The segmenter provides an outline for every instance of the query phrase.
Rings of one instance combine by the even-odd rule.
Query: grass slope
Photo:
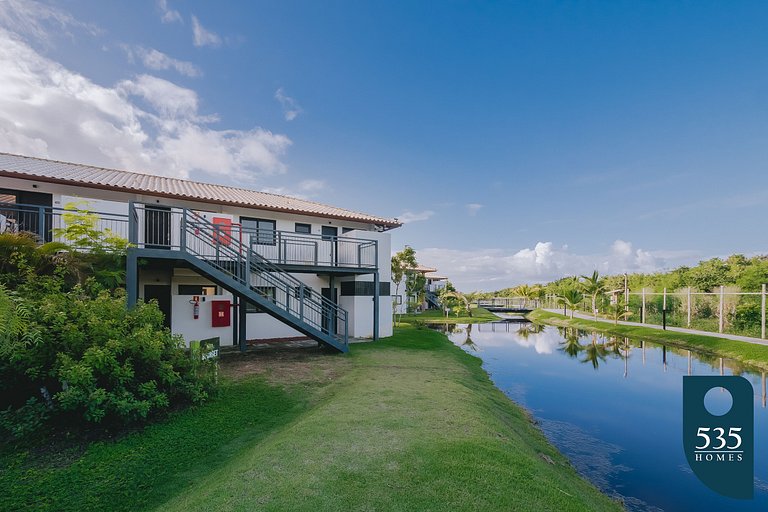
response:
[[[190,488],[214,469],[225,465],[236,455],[276,428],[290,422],[306,405],[305,397],[296,391],[289,392],[267,384],[261,379],[251,379],[245,382],[225,385],[218,399],[204,406],[173,414],[167,420],[113,442],[105,441],[91,444],[83,454],[62,452],[59,445],[44,453],[21,450],[15,451],[5,450],[0,456],[0,486],[3,490],[0,510],[71,511],[93,510],[128,511],[151,508],[173,496]]]
[[[746,364],[768,370],[768,346],[721,338],[654,329],[646,327],[619,325],[577,318],[571,319],[563,315],[541,310],[536,310],[528,315],[529,319],[535,322],[564,327],[573,327],[585,330],[594,331],[669,344],[740,361]]]
[[[620,510],[618,506],[577,475],[567,462],[531,423],[523,410],[513,405],[490,381],[479,360],[458,349],[437,332],[405,328],[385,342],[353,346],[351,369],[338,381],[322,402],[278,433],[246,449],[225,467],[211,473],[200,485],[162,505],[165,511],[212,510],[271,510],[278,511],[419,510],[444,511],[469,510],[497,511],[522,510]]]
[[[401,323],[410,323],[417,322],[447,324],[484,323],[499,320],[499,317],[483,308],[472,308],[472,317],[466,316],[457,316],[451,313],[447,318],[441,310],[427,310],[419,314],[414,314],[398,315],[398,321]]]
[[[582,479],[530,421],[525,412],[493,386],[478,359],[463,352],[438,332],[406,326],[383,342],[353,345],[350,356],[300,352],[296,360],[272,360],[265,354],[236,355],[222,367],[227,375],[220,397],[209,404],[171,415],[166,420],[112,442],[96,442],[80,453],[9,451],[0,454],[0,484],[4,490],[1,510],[272,510],[277,511],[418,510],[549,511],[620,510],[619,506]],[[260,367],[267,379],[253,376]]]

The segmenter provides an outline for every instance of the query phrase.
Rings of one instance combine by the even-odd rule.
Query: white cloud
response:
[[[0,0],[0,26],[5,27],[23,37],[33,39],[47,46],[52,46],[53,34],[62,33],[70,38],[74,37],[71,29],[81,30],[94,35],[100,34],[101,30],[93,24],[84,23],[75,19],[69,14],[52,6],[44,4],[34,0]]]
[[[176,59],[171,57],[164,53],[152,48],[146,48],[138,45],[134,46],[122,45],[121,47],[126,53],[130,61],[133,62],[138,58],[145,67],[154,70],[167,70],[172,69],[185,76],[192,77],[197,77],[202,75],[201,70],[193,63]]]
[[[167,0],[158,0],[157,4],[159,9],[161,13],[161,22],[166,23],[183,22],[181,14],[176,10],[171,9],[168,5]]]
[[[416,249],[420,261],[427,261],[445,275],[462,290],[493,290],[524,283],[546,282],[569,275],[586,275],[597,269],[604,274],[615,274],[625,272],[654,272],[689,262],[699,255],[689,251],[648,251],[634,248],[631,243],[617,239],[606,253],[598,254],[578,254],[569,250],[567,246],[555,247],[552,242],[539,242],[532,248],[526,248],[513,252],[497,249],[462,250],[439,248]]]
[[[484,207],[484,205],[477,203],[470,203],[465,205],[465,207],[467,211],[470,216],[475,216],[478,212],[480,209]]]
[[[217,130],[209,127],[215,116],[203,116],[198,112],[199,100],[195,92],[151,75],[141,75],[109,87],[99,85],[43,56],[12,34],[0,27],[0,150],[126,169],[152,171],[160,174],[185,178],[192,172],[201,172],[239,182],[252,181],[256,176],[285,172],[281,157],[292,142],[287,137],[256,126],[250,130]]]
[[[325,190],[327,186],[326,182],[322,180],[312,179],[301,180],[298,185],[300,190],[307,193],[318,192]]]
[[[165,119],[188,118],[195,118],[198,107],[198,97],[194,91],[177,85],[169,81],[150,75],[143,74],[132,80],[126,80],[119,83],[116,90],[126,96],[134,96],[142,98]]]
[[[416,212],[406,211],[397,217],[398,220],[404,224],[414,222],[427,220],[433,216],[435,212],[431,210],[424,210],[426,211]]]
[[[192,15],[193,40],[195,47],[211,46],[216,47],[221,44],[221,37],[215,33],[204,28],[196,16]]]
[[[282,87],[275,92],[275,99],[282,105],[284,116],[286,121],[293,121],[299,114],[303,112],[302,108],[298,104],[296,100],[286,95]]]

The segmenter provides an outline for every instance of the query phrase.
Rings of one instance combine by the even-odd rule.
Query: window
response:
[[[338,228],[331,226],[322,226],[322,231],[323,240],[332,240],[338,236]]]
[[[276,245],[276,222],[273,220],[261,219],[245,217],[239,217],[243,232],[249,235],[255,236],[255,243],[262,245]]]
[[[295,233],[311,234],[311,226],[310,224],[300,223],[296,223],[295,226]]]
[[[311,287],[305,286],[304,289],[304,298],[307,299],[311,299],[312,295],[312,291]],[[295,287],[294,297],[299,300],[301,293],[301,287]]]
[[[342,234],[344,234],[354,230],[356,228],[342,227]]]
[[[217,287],[212,285],[200,285],[182,284],[178,284],[178,295],[216,295]]]

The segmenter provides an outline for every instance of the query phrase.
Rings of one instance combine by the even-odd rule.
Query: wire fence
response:
[[[670,291],[666,289],[661,291],[644,289],[638,292],[626,292],[599,296],[597,301],[598,317],[609,317],[608,311],[617,304],[622,305],[627,314],[622,320],[645,324],[680,327],[710,332],[734,334],[766,339],[766,285],[763,283],[761,291],[755,292],[740,291],[738,288],[722,286],[712,292],[703,292],[688,288]],[[591,297],[586,297],[578,306],[578,311],[593,315]],[[550,308],[563,308],[556,295],[548,295],[545,301]]]

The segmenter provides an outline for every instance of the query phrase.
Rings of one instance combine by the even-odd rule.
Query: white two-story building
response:
[[[223,345],[238,345],[243,349],[253,340],[311,338],[345,352],[350,337],[376,339],[392,335],[390,284],[390,230],[401,225],[396,219],[379,217],[296,198],[219,185],[0,153],[0,231],[27,231],[36,234],[41,242],[55,239],[54,229],[66,225],[65,209],[74,205],[98,214],[100,229],[108,229],[132,242],[126,258],[126,284],[129,306],[139,300],[156,299],[170,329],[190,340],[218,337]]]

